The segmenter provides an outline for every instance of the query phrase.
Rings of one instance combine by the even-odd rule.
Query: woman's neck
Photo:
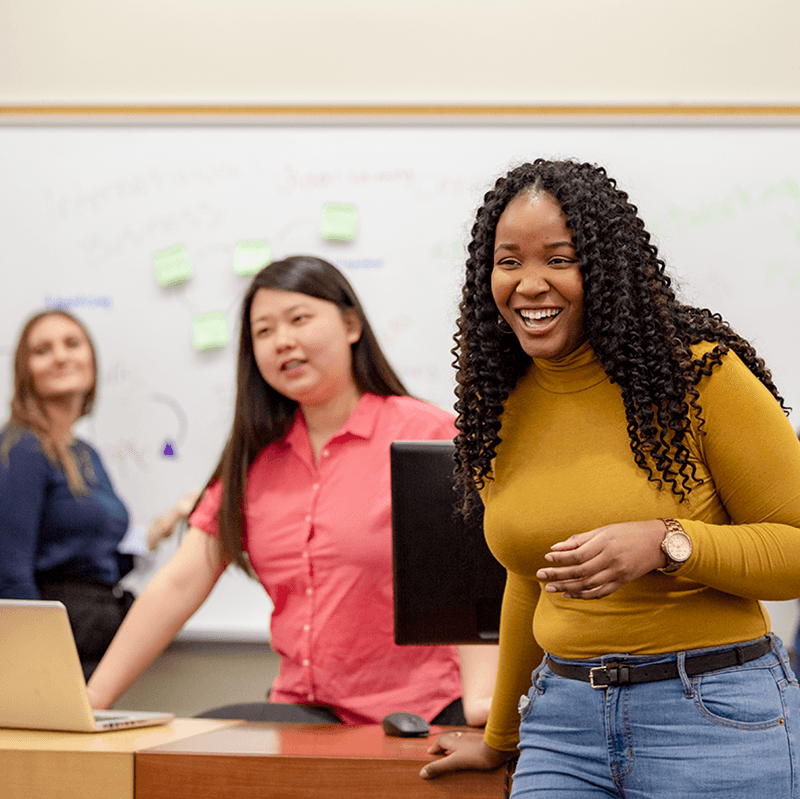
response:
[[[50,431],[52,439],[68,446],[73,440],[73,426],[80,417],[80,411],[83,401],[83,397],[65,397],[40,402],[50,425]]]
[[[334,434],[346,423],[362,396],[354,384],[346,391],[338,394],[328,401],[318,404],[302,404],[301,409],[304,416],[316,463],[322,449]]]

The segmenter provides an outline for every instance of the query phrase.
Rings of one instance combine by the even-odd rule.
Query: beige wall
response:
[[[0,7],[0,104],[381,104],[590,104],[595,103],[800,104],[800,73],[796,58],[800,12],[798,0],[765,0],[755,3],[739,0],[572,0],[568,3],[515,0],[410,0],[397,4],[373,0],[295,0],[288,2],[249,0],[4,0]]]

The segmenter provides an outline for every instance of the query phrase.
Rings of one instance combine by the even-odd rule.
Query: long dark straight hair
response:
[[[385,396],[409,394],[384,355],[353,288],[341,272],[328,262],[312,256],[293,256],[268,265],[256,275],[243,299],[241,307],[236,401],[231,434],[209,482],[222,480],[222,499],[219,511],[219,533],[223,556],[250,574],[250,569],[242,546],[248,470],[259,453],[266,447],[285,436],[294,419],[299,404],[274,389],[263,379],[255,361],[251,331],[250,314],[254,297],[261,288],[300,293],[334,303],[343,312],[356,313],[361,325],[361,337],[351,346],[353,378],[359,391]]]
[[[7,463],[10,450],[19,440],[25,430],[36,435],[47,457],[62,468],[66,475],[71,492],[77,496],[88,493],[88,489],[78,466],[68,446],[53,436],[50,420],[35,389],[30,369],[30,336],[33,329],[39,322],[52,316],[61,316],[73,322],[85,335],[91,351],[94,369],[94,378],[90,387],[84,396],[79,414],[79,419],[92,411],[96,395],[97,356],[95,347],[86,327],[73,315],[63,310],[58,309],[39,312],[28,319],[19,336],[14,359],[14,389],[10,404],[10,415],[3,432],[3,439],[0,448],[0,457]]]

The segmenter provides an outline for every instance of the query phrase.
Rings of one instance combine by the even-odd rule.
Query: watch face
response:
[[[675,533],[669,537],[665,543],[669,558],[676,562],[685,562],[691,554],[692,550],[692,543],[688,536],[684,533]]]

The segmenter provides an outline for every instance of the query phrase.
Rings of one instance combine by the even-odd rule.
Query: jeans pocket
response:
[[[781,667],[768,665],[754,666],[745,665],[697,676],[692,679],[695,687],[694,697],[695,705],[702,716],[713,723],[745,730],[760,730],[770,728],[784,723],[784,710],[779,680],[775,673]]]
[[[518,705],[518,710],[521,722],[525,721],[530,714],[536,697],[544,690],[540,683],[541,681],[540,676],[545,664],[544,659],[542,662],[532,674],[532,685],[527,695],[521,696]]]

